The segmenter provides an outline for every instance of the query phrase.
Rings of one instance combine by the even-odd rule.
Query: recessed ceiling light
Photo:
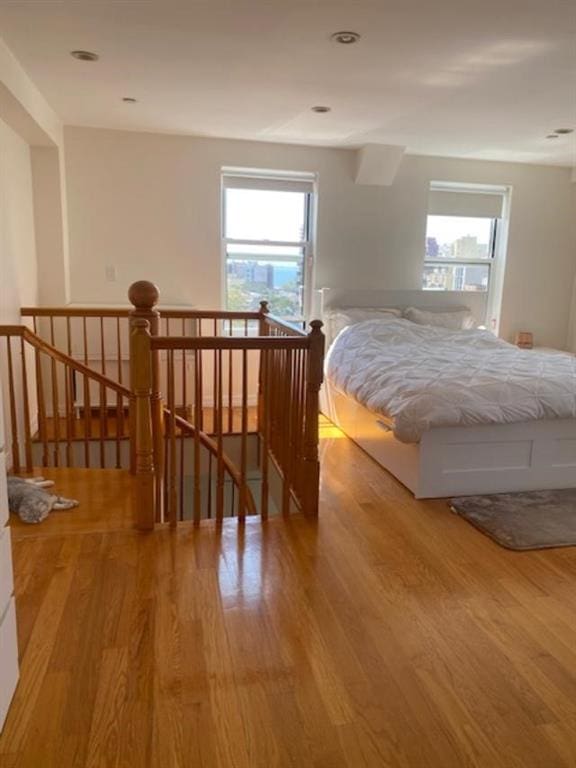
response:
[[[316,113],[327,113],[331,111],[331,107],[327,106],[312,106],[311,110]]]
[[[330,38],[332,41],[337,42],[341,44],[347,45],[355,43],[359,40],[361,36],[357,33],[352,31],[340,31],[332,34]]]
[[[99,55],[93,52],[82,50],[73,50],[70,55],[75,58],[82,61],[93,62],[97,61],[99,59]]]
[[[570,128],[558,128],[560,129],[555,129],[554,133],[558,135],[565,135],[570,134],[574,132],[574,129]]]
[[[550,134],[545,137],[548,139],[556,139],[560,138],[559,135],[555,134]]]
[[[137,103],[137,99],[133,97],[123,97],[122,100],[123,102],[130,103]]]

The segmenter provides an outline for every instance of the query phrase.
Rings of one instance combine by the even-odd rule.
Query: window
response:
[[[258,310],[260,300],[268,300],[273,313],[298,323],[306,317],[312,266],[312,211],[314,191],[314,177],[297,175],[260,175],[256,173],[224,172],[223,177],[223,240],[225,255],[226,285],[226,304],[228,309],[242,311]]]
[[[425,261],[423,277],[423,286],[424,290],[488,291],[490,284],[490,273],[494,259],[497,219],[469,217],[428,215],[427,223]]]
[[[493,281],[493,272],[497,251],[498,230],[504,199],[504,189],[433,183],[430,190],[425,246],[425,255],[422,286],[424,290],[489,292]]]

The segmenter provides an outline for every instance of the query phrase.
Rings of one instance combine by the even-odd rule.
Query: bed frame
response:
[[[388,421],[325,383],[321,398],[322,411],[353,440],[419,498],[431,498],[545,489],[576,487],[576,419],[543,420],[501,425],[484,425],[469,427],[434,428],[424,434],[419,444],[404,444],[396,438]],[[326,314],[330,308],[369,306],[413,306],[440,311],[465,305],[468,296],[460,293],[442,294],[442,304],[438,293],[432,305],[428,292],[407,291],[357,291],[343,301],[323,307]],[[470,307],[477,318],[479,309]]]
[[[576,419],[535,421],[503,425],[466,427],[434,428],[424,434],[419,444],[403,443],[397,439],[385,419],[325,384],[323,409],[326,415],[373,458],[412,491],[416,498],[429,498],[559,488],[576,487]]]

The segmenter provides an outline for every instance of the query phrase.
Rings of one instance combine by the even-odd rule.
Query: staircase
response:
[[[7,378],[5,410],[8,416],[10,454],[13,473],[29,472],[35,467],[129,470],[134,475],[139,527],[150,528],[157,524],[238,517],[318,511],[318,393],[322,372],[323,338],[319,323],[314,323],[309,334],[272,316],[263,301],[258,312],[233,312],[155,309],[159,291],[151,284],[141,280],[130,288],[131,308],[23,308],[22,318],[32,325],[0,326],[0,356]]]

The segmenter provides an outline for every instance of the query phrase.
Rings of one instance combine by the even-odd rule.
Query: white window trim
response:
[[[303,258],[302,297],[303,320],[307,322],[310,318],[313,296],[315,226],[317,178],[315,174],[290,172],[272,171],[268,172],[251,169],[241,169],[223,168],[221,178],[221,250],[222,286],[222,306],[227,308],[227,247],[234,244],[246,246],[293,247],[302,249],[303,257],[272,254],[275,261],[295,262]],[[227,188],[246,189],[257,189],[273,191],[297,191],[307,195],[308,209],[306,217],[308,239],[298,241],[257,240],[230,238],[225,237],[226,211],[226,192]],[[234,254],[235,260],[253,260],[255,254]]]
[[[505,185],[478,184],[453,182],[430,181],[429,192],[448,192],[478,195],[501,196],[502,200],[501,214],[497,216],[477,216],[477,218],[486,218],[495,222],[496,230],[491,239],[491,257],[486,259],[426,259],[426,239],[424,243],[424,254],[422,276],[426,267],[431,265],[484,266],[488,265],[489,271],[487,290],[480,293],[486,293],[486,325],[497,334],[499,329],[505,267],[507,251],[508,227],[511,207],[512,187]],[[427,212],[426,223],[429,215],[442,215]]]

